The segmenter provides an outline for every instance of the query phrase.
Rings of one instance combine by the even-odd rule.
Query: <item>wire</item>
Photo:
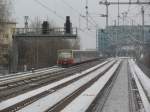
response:
[[[56,11],[55,11],[52,9],[51,9],[44,4],[42,3],[38,0],[33,0],[36,2],[44,8],[58,17],[64,21],[65,21],[65,18],[64,18],[56,13]],[[79,30],[83,31],[81,28]]]
[[[61,0],[63,3],[71,9],[73,10],[78,14],[80,14],[80,12],[74,8],[67,2],[65,0]]]
[[[34,1],[44,8],[58,17],[62,20],[64,21],[66,19],[60,15],[56,13],[56,11],[50,8],[38,0],[34,0]],[[84,18],[85,20],[84,16],[81,16],[81,13],[75,9],[73,7],[63,0],[63,2],[75,11],[80,15],[80,17]],[[85,33],[85,30],[80,28],[77,28],[82,32],[86,34],[88,33],[89,34],[88,32]],[[88,30],[89,32],[89,29]]]
[[[78,10],[72,7],[68,2],[66,2],[65,0],[61,0],[65,5],[68,6],[70,9],[74,10],[74,12],[76,12],[81,17],[85,20],[87,21],[87,19],[85,18],[85,16],[82,15]],[[88,22],[90,22],[90,24],[91,24],[95,26],[99,25],[95,21],[92,17],[90,17],[91,19],[94,22],[94,24],[91,21],[88,21]],[[94,25],[95,24],[95,25]]]
[[[89,16],[94,23],[96,27],[98,26],[97,22],[94,20],[92,16]]]
[[[65,19],[65,18],[58,14],[57,13],[56,11],[50,8],[38,0],[34,0],[34,1],[44,8],[58,17],[64,21]]]

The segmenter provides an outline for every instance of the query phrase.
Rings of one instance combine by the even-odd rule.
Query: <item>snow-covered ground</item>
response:
[[[83,75],[103,65],[109,62],[111,60],[108,60],[100,64],[89,69],[82,72],[69,77],[53,83],[48,85],[32,91],[28,92],[13,98],[9,99],[5,101],[0,102],[0,110],[2,110],[18,103],[25,100],[26,99],[30,98],[41,93],[45,91],[47,91],[53,88],[66,82],[78,77]]]
[[[145,74],[144,73],[137,65],[133,60],[131,60],[132,66],[137,76],[140,81],[140,82],[144,88],[144,89],[147,93],[147,94],[150,99],[150,78]]]
[[[150,110],[150,103],[148,99],[147,94],[149,97],[150,93],[149,95],[150,90],[149,92],[150,84],[149,86],[150,80],[149,79],[141,70],[132,59],[131,61],[130,59],[129,63],[131,71],[131,75],[132,74],[134,79],[135,79],[136,84],[139,91],[142,102],[145,110],[145,112],[149,112]]]
[[[40,70],[34,72],[30,72],[32,71],[25,73],[27,72],[23,73],[11,74],[3,76],[4,77],[0,77],[0,84],[2,84],[6,82],[10,82],[15,81],[22,79],[25,79],[29,77],[35,77],[42,74],[44,75],[45,74],[54,72],[59,71],[65,68],[50,68],[52,69]]]
[[[61,89],[43,98],[42,98],[35,102],[30,105],[29,105],[24,108],[23,108],[17,112],[43,112],[50,108],[66,97],[78,89],[82,86],[84,85],[91,80],[97,76],[104,71],[114,63],[114,61],[111,61],[111,62],[103,66],[99,69],[98,69],[95,71],[89,74],[89,75],[82,78]]]
[[[100,92],[107,82],[111,77],[118,67],[120,63],[120,61],[116,63],[109,71],[104,74],[106,75],[104,75],[89,88],[86,90],[80,95],[72,102],[60,112],[85,112],[91,104],[98,94]]]

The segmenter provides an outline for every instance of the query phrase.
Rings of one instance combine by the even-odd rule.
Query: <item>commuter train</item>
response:
[[[57,64],[61,66],[62,65],[73,65],[89,61],[98,59],[98,52],[94,50],[73,50],[69,49],[71,50],[67,49],[69,50],[58,50],[58,53]]]

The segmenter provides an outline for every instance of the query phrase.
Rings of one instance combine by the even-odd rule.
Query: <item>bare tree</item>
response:
[[[10,0],[0,0],[0,28],[1,30],[4,29],[5,23],[12,20],[10,20],[11,18],[12,11],[11,13],[12,9],[12,1]]]
[[[11,0],[0,0],[0,52],[2,52],[3,52],[3,49],[8,49],[8,45],[4,44],[3,39],[5,32],[6,26],[6,22],[8,22],[10,18],[11,14],[11,10],[10,12],[11,6]],[[4,64],[8,63],[8,55],[10,54],[5,55],[7,54],[3,54],[1,53],[0,60],[1,61],[2,61],[0,64]],[[1,60],[6,60],[4,61]]]
[[[11,9],[10,11],[12,3],[11,0],[0,0],[0,22],[10,21],[9,20],[9,19],[11,15]]]

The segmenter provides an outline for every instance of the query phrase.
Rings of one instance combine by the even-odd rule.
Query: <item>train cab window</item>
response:
[[[71,55],[71,53],[68,53],[64,52],[59,54],[59,59],[69,58],[73,57]]]

